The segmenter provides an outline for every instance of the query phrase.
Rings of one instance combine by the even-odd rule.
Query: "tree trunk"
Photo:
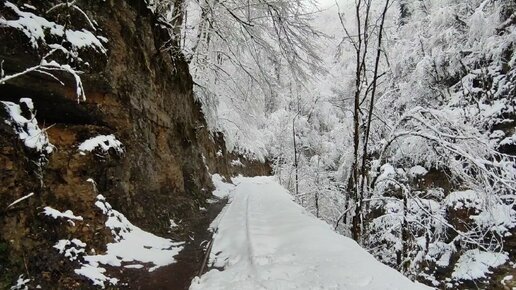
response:
[[[299,193],[299,184],[298,165],[298,157],[297,146],[296,137],[295,124],[295,120],[296,118],[294,117],[292,124],[293,141],[294,157],[295,178],[295,194],[296,198],[298,197]]]

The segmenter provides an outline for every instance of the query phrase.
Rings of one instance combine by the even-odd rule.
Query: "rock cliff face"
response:
[[[63,73],[55,74],[63,81],[64,86],[46,74],[30,73],[0,85],[0,101],[18,104],[20,98],[32,98],[37,123],[55,147],[49,155],[27,147],[13,128],[7,109],[0,107],[0,288],[4,289],[15,283],[20,274],[31,280],[30,287],[40,285],[43,289],[62,288],[86,288],[90,284],[88,280],[75,274],[76,265],[61,255],[52,247],[61,239],[78,238],[101,253],[113,238],[110,232],[105,226],[106,217],[94,206],[98,194],[102,194],[111,205],[122,213],[136,225],[149,232],[178,241],[185,241],[196,225],[211,192],[212,184],[208,170],[227,176],[239,173],[252,175],[270,173],[269,165],[242,160],[245,167],[231,166],[231,161],[239,158],[225,152],[223,137],[219,135],[214,137],[207,131],[202,113],[192,94],[192,82],[187,63],[179,56],[173,56],[162,48],[168,37],[142,0],[116,0],[100,1],[80,0],[75,3],[93,20],[97,27],[95,33],[107,39],[105,53],[88,48],[80,50],[82,62],[75,63],[83,72],[81,76],[87,99],[78,103],[74,79]],[[0,56],[6,75],[18,72],[38,63],[45,52],[43,46],[35,48],[22,31],[0,24]],[[54,3],[38,1],[11,1],[18,7],[24,7],[53,21],[66,21],[65,27],[73,27],[78,30],[87,25],[79,13],[52,13],[49,9]],[[112,134],[123,144],[119,150],[111,149],[80,152],[77,145],[99,135],[108,136]],[[48,206],[62,211],[70,210],[84,219],[73,223],[43,215],[43,209]],[[8,20],[17,18],[13,11],[2,1],[0,5],[0,17]],[[178,229],[170,231],[170,219],[182,222]],[[124,271],[107,269],[123,281]],[[30,193],[35,194],[11,206],[12,202]],[[61,56],[63,63],[72,61]]]

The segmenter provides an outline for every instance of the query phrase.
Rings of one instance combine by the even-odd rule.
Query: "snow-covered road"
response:
[[[214,177],[217,188],[216,195],[230,195],[230,203],[213,223],[212,227],[217,228],[214,239],[210,260],[212,266],[225,269],[222,271],[212,270],[192,282],[190,290],[207,289],[282,289],[365,289],[369,290],[380,289],[430,289],[425,286],[414,283],[396,271],[380,263],[352,240],[336,233],[325,223],[317,219],[293,202],[288,192],[271,177],[237,178],[233,180],[236,186],[222,183],[219,177]]]

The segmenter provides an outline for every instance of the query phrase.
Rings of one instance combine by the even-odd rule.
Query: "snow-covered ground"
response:
[[[271,177],[241,178],[234,178],[235,187],[225,184],[218,178],[214,179],[217,189],[217,195],[229,195],[230,203],[212,224],[215,231],[209,264],[224,271],[212,270],[200,277],[193,280],[190,290],[207,289],[363,289],[371,290],[378,289],[431,289],[423,285],[414,283],[395,270],[386,266],[379,262],[352,240],[336,233],[325,223],[317,219],[291,200],[289,193]]]
[[[119,285],[119,279],[107,273],[106,267],[122,267],[130,269],[140,269],[147,268],[149,272],[176,262],[175,257],[183,248],[183,243],[160,237],[145,231],[134,225],[120,212],[112,208],[102,195],[98,195],[95,205],[107,216],[106,227],[110,229],[114,240],[106,245],[107,250],[103,253],[96,253],[95,249],[78,239],[61,239],[53,247],[71,261],[78,261],[80,266],[74,272],[89,279],[94,285],[104,289],[107,285]],[[64,218],[74,227],[76,222],[83,222],[83,217],[74,215],[72,211],[68,210],[64,212],[45,206],[44,215],[56,219]],[[26,279],[20,276],[17,283],[26,283]],[[93,179],[87,180],[95,186]]]

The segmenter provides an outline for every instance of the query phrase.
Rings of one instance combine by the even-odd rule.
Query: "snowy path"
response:
[[[224,268],[224,271],[212,270],[201,277],[193,280],[190,290],[204,289],[282,289],[365,289],[369,290],[380,289],[430,289],[420,284],[415,284],[396,271],[380,263],[350,239],[337,234],[325,223],[315,218],[292,201],[289,193],[270,177],[234,178],[236,186],[224,184],[217,180],[218,195],[229,194],[231,202],[214,222],[213,226],[217,228],[210,259],[215,267]]]

